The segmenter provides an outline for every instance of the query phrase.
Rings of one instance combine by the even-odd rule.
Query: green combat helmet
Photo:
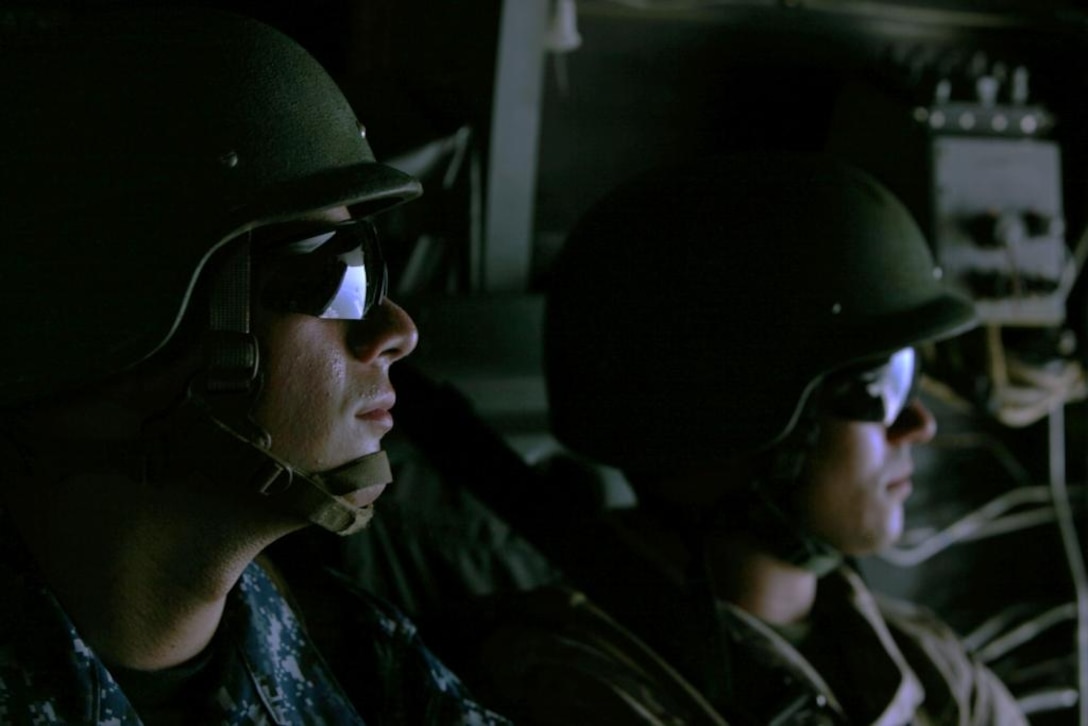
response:
[[[220,11],[160,8],[43,14],[27,22],[6,23],[0,33],[0,183],[4,242],[1,299],[9,312],[2,323],[5,355],[0,363],[0,407],[9,410],[51,397],[63,396],[133,368],[176,340],[180,328],[191,333],[192,309],[201,308],[194,342],[205,351],[208,366],[169,426],[178,442],[119,454],[153,470],[148,451],[172,447],[214,479],[238,478],[328,528],[348,532],[357,524],[351,512],[326,490],[351,491],[359,468],[332,488],[330,476],[296,471],[267,453],[268,440],[246,418],[258,376],[257,344],[249,332],[249,231],[332,207],[348,206],[357,220],[421,194],[414,178],[376,162],[361,124],[332,79],[310,55],[283,34],[259,22]]]
[[[10,313],[3,324],[6,355],[0,366],[0,405],[8,405],[94,381],[131,367],[164,346],[179,323],[199,274],[213,252],[245,230],[310,211],[346,204],[361,207],[358,217],[419,195],[419,184],[407,175],[376,163],[357,118],[327,73],[293,41],[259,22],[216,12],[147,12],[53,18],[0,43],[0,128],[5,141],[0,148],[0,183],[3,191],[4,281],[0,293]]]
[[[921,232],[903,205],[868,175],[825,156],[767,153],[737,155],[648,173],[609,194],[576,225],[554,269],[545,330],[545,355],[550,411],[556,436],[575,450],[630,471],[668,471],[680,464],[755,453],[780,442],[793,428],[808,396],[827,373],[857,362],[887,356],[905,347],[952,335],[974,324],[973,305],[946,288]]]

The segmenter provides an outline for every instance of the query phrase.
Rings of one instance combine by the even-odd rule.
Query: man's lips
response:
[[[381,424],[389,428],[393,426],[393,418],[390,411],[395,404],[395,396],[391,394],[382,397],[370,403],[367,408],[356,414],[356,418]]]
[[[897,476],[889,481],[886,487],[889,491],[909,491],[912,487],[912,480],[913,472],[906,472],[905,474]]]
[[[392,427],[393,423],[393,418],[390,412],[386,409],[374,409],[357,415],[356,418],[367,421],[371,421]]]

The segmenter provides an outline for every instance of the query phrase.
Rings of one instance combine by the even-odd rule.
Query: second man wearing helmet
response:
[[[638,507],[607,514],[600,536],[610,536],[631,556],[579,583],[609,614],[591,618],[577,597],[568,601],[572,615],[521,639],[520,682],[505,675],[494,681],[521,702],[534,702],[534,684],[549,683],[552,710],[513,714],[544,724],[565,697],[577,713],[625,711],[630,722],[873,724],[1024,724],[1015,702],[997,678],[969,655],[951,631],[923,609],[873,595],[847,561],[893,543],[903,531],[904,504],[912,488],[913,448],[932,439],[936,421],[916,395],[920,345],[963,332],[975,323],[971,304],[944,286],[924,239],[903,205],[868,175],[826,156],[768,152],[736,155],[652,170],[605,196],[575,226],[552,272],[545,324],[545,367],[553,431],[575,454],[621,469],[637,495]]]

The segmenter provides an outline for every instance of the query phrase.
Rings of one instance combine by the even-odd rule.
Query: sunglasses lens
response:
[[[917,356],[914,348],[905,348],[892,355],[886,363],[867,369],[846,371],[832,375],[825,384],[823,393],[826,410],[833,415],[845,419],[883,423],[886,427],[892,425],[903,411],[913,396],[918,374]]]
[[[369,272],[365,260],[366,255],[360,247],[338,257],[345,266],[342,275],[331,298],[317,316],[326,319],[346,319],[361,320],[374,304],[378,303],[384,296],[385,275],[384,270]]]
[[[383,301],[386,290],[386,270],[373,228],[366,222],[357,222],[278,246],[268,258],[261,291],[261,301],[268,308],[283,312],[301,313],[327,319],[362,320],[372,307]]]

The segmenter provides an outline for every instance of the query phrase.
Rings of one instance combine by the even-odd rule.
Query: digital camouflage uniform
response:
[[[356,652],[353,668],[334,676],[283,596],[260,565],[251,563],[231,593],[217,639],[221,645],[216,686],[207,704],[201,724],[461,724],[479,726],[509,723],[469,699],[460,682],[421,644],[414,626],[392,608],[354,591],[353,619],[343,624],[353,643],[366,643],[370,648]],[[0,724],[91,724],[130,726],[143,723],[110,671],[83,640],[50,590],[40,581],[21,546],[6,527],[0,533],[0,593]],[[365,683],[375,700],[353,706],[347,695],[354,683]]]

